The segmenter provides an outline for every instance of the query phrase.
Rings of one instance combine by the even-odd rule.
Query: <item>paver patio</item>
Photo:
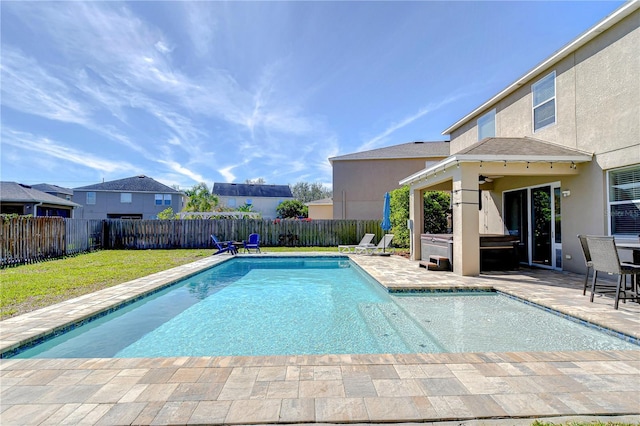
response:
[[[640,351],[582,351],[574,352],[545,352],[284,356],[254,357],[194,357],[115,359],[0,359],[0,423],[4,425],[53,424],[208,424],[437,422],[482,419],[474,424],[530,424],[533,418],[598,418],[640,422]],[[570,273],[526,269],[465,278],[444,272],[424,271],[417,263],[399,257],[351,256],[354,261],[389,289],[457,288],[492,288],[640,339],[640,304],[627,302],[614,311],[611,298],[597,297],[593,304],[582,293],[582,276]],[[2,351],[67,324],[230,258],[226,255],[212,257],[0,322]]]

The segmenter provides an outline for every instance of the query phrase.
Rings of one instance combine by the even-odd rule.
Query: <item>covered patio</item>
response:
[[[517,222],[510,229],[503,214],[503,195],[505,191],[521,188],[529,188],[535,185],[549,186],[549,197],[570,195],[561,186],[563,178],[579,176],[581,164],[592,162],[592,154],[568,148],[533,138],[493,138],[484,139],[432,166],[426,168],[400,181],[400,185],[410,185],[410,218],[412,226],[411,237],[411,260],[421,260],[420,238],[423,231],[424,215],[421,201],[425,191],[443,190],[451,192],[452,225],[453,233],[453,273],[464,276],[477,276],[480,272],[480,234],[492,234],[521,235],[521,244],[532,245],[532,232],[519,229]],[[553,247],[554,229],[558,216],[549,216],[548,220],[551,232],[546,243]],[[528,211],[521,211],[527,220],[531,221]],[[561,203],[556,202],[558,211]],[[533,263],[528,256],[528,263]]]

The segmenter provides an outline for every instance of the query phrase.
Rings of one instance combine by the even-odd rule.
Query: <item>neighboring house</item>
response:
[[[585,266],[577,234],[615,235],[617,239],[632,238],[637,241],[640,227],[640,1],[626,3],[602,21],[541,63],[512,84],[442,132],[451,136],[451,156],[402,180],[399,184],[409,184],[411,189],[410,217],[416,225],[423,222],[422,203],[412,203],[426,191],[447,187],[452,193],[453,221],[453,272],[463,275],[479,274],[479,234],[507,234],[520,237],[520,262],[545,268],[585,273]],[[412,234],[412,259],[421,259],[420,227],[416,226]]]
[[[333,219],[333,202],[332,198],[323,198],[325,199],[316,200],[305,203],[308,208],[308,217],[311,219]]]
[[[76,218],[95,219],[157,219],[157,214],[170,207],[175,212],[179,212],[185,205],[186,197],[184,193],[158,182],[147,176],[141,175],[77,188],[73,188],[73,201],[83,205],[76,213]]]
[[[381,219],[383,207],[383,199],[385,192],[391,191],[400,187],[398,181],[412,173],[420,170],[445,158],[449,155],[449,142],[413,142],[345,155],[329,158],[333,172],[333,219]]]
[[[70,201],[36,189],[31,186],[21,184],[14,182],[0,182],[0,214],[11,214],[39,216],[57,216],[66,218],[70,218],[74,217],[74,208],[80,208],[80,205]]]
[[[285,185],[249,184],[223,183],[214,182],[212,193],[218,197],[220,206],[235,209],[245,205],[252,205],[252,211],[260,213],[264,219],[272,219],[278,216],[276,209],[281,202],[294,199],[293,195],[289,186]]]
[[[63,199],[70,201],[73,195],[73,190],[68,188],[61,187],[56,185],[42,183],[40,184],[31,185],[31,187],[38,190]]]

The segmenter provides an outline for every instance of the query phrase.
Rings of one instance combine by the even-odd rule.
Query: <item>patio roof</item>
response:
[[[424,169],[400,181],[400,185],[410,184],[417,180],[422,179],[438,171],[442,171],[452,165],[468,162],[503,162],[534,163],[538,162],[551,163],[566,163],[575,164],[587,162],[592,160],[593,154],[537,139],[528,137],[518,137],[512,138],[495,137],[484,139],[464,149],[434,165]]]

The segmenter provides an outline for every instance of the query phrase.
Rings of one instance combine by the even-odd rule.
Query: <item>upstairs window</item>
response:
[[[121,193],[121,203],[131,203],[132,201],[132,194],[130,193]]]
[[[86,195],[86,204],[89,205],[95,205],[96,203],[96,192],[87,192]]]
[[[170,206],[171,204],[171,194],[155,194],[155,205],[162,206],[160,205]]]
[[[533,127],[535,132],[556,122],[556,109],[555,70],[553,72],[532,85],[533,119]]]
[[[488,137],[495,137],[495,131],[496,127],[495,124],[496,110],[494,109],[484,115],[477,120],[478,136],[478,141]]]
[[[610,234],[616,236],[624,236],[637,238],[640,234],[640,166],[636,165],[631,167],[621,169],[613,170],[608,173],[608,188],[609,190],[608,199],[610,219]]]

